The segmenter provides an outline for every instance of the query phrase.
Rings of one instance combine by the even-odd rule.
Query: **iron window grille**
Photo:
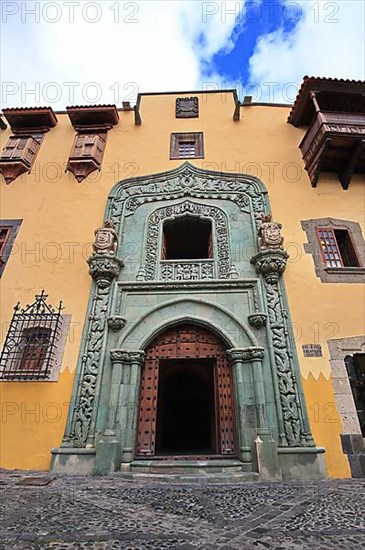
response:
[[[21,381],[48,380],[55,362],[57,345],[59,340],[62,322],[62,301],[56,310],[46,302],[48,295],[42,290],[41,294],[35,296],[35,302],[21,310],[19,301],[14,308],[14,312],[0,357],[0,380],[17,380]]]

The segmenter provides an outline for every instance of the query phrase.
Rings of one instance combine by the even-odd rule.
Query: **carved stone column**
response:
[[[139,403],[139,397],[141,370],[145,356],[144,351],[132,351],[130,352],[124,352],[128,359],[124,366],[119,400],[120,420],[120,426],[122,434],[122,463],[127,464],[131,463],[134,457],[137,425],[137,415]]]
[[[121,443],[116,430],[117,421],[117,417],[119,409],[119,401],[120,387],[125,363],[129,361],[129,356],[123,352],[118,350],[113,350],[110,352],[111,364],[111,374],[108,405],[106,422],[106,426],[103,434],[97,445],[95,465],[94,470],[94,474],[101,475],[111,473],[119,469],[121,460]]]
[[[83,347],[81,353],[74,386],[74,390],[69,411],[69,415],[62,447],[94,448],[95,425],[101,378],[101,368],[104,358],[105,343],[107,336],[106,322],[108,314],[111,284],[118,276],[123,265],[122,260],[111,254],[95,254],[87,260],[90,267],[89,272],[96,284],[90,306],[88,322],[83,339]]]
[[[286,318],[287,314],[283,306],[283,300],[280,279],[285,270],[288,257],[287,253],[280,249],[268,249],[260,252],[251,259],[251,263],[255,265],[256,270],[264,279],[268,308],[269,319],[268,326],[268,333],[273,363],[275,367],[273,372],[279,428],[280,446],[299,446],[314,445],[305,411],[305,406],[302,400],[293,366],[293,352],[291,348]]]
[[[258,347],[252,347],[241,349],[236,348],[227,351],[232,363],[237,384],[236,400],[239,407],[238,430],[242,441],[245,441],[246,446],[240,446],[240,457],[243,462],[247,462],[248,457],[252,463],[251,445],[252,441],[248,450],[244,435],[247,430],[243,413],[245,404],[241,403],[244,389],[241,385],[244,369],[251,368],[255,401],[256,419],[256,427],[255,429],[256,437],[253,443],[254,459],[257,468],[262,479],[281,479],[281,473],[277,453],[277,447],[275,442],[272,438],[267,424],[265,406],[266,403],[262,367],[262,361],[265,352],[264,348]]]
[[[234,391],[236,407],[236,425],[238,441],[238,452],[239,458],[243,463],[243,467],[244,471],[252,471],[252,461],[251,442],[247,435],[247,423],[245,395],[244,372],[247,355],[247,350],[242,348],[231,348],[227,353],[232,367]],[[263,348],[257,348],[261,350]]]

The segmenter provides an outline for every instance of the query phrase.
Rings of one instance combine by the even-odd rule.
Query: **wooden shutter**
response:
[[[13,136],[9,138],[9,140],[4,149],[1,156],[2,159],[17,160],[24,160],[30,167],[34,160],[40,145],[42,137],[36,136],[27,136],[23,137]]]
[[[84,157],[92,158],[99,164],[101,164],[105,147],[106,141],[106,136],[105,132],[100,134],[78,134],[75,138],[73,149],[71,156],[71,158],[86,158]]]
[[[163,231],[162,238],[161,256],[162,261],[163,259],[164,261],[167,257],[167,245],[166,236],[164,232]]]
[[[208,255],[206,256],[210,259],[213,258],[213,246],[212,233],[212,229],[210,229],[210,232],[208,240]]]

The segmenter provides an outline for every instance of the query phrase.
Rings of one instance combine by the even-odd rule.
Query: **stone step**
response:
[[[192,475],[214,473],[242,473],[242,463],[237,460],[136,460],[131,463],[131,472],[137,473],[160,474],[187,474]]]
[[[154,481],[167,482],[200,483],[234,483],[251,481],[255,481],[259,479],[258,473],[254,472],[245,473],[241,471],[240,473],[233,472],[225,473],[209,473],[205,474],[197,473],[184,474],[172,473],[143,473],[132,471],[134,472],[116,472],[115,475],[127,480]]]

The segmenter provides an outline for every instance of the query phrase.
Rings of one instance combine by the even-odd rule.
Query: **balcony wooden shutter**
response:
[[[101,164],[106,142],[106,134],[102,133],[100,134],[78,134],[75,139],[72,156],[72,158],[76,158],[91,157],[99,164]]]
[[[42,136],[25,136],[27,137],[11,136],[9,140],[4,149],[1,155],[1,159],[24,160],[30,167],[33,162],[37,152],[40,146]]]

